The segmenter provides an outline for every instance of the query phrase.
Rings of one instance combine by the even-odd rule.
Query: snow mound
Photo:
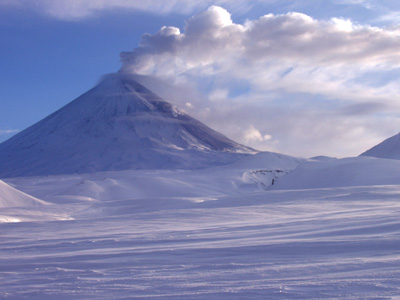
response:
[[[400,133],[398,134],[393,136],[387,139],[375,146],[361,154],[360,156],[366,156],[380,158],[396,159],[400,159]]]
[[[38,199],[22,192],[12,187],[4,182],[0,180],[0,208],[15,207],[25,207],[43,205],[48,205],[48,203],[44,201]]]
[[[301,164],[307,161],[306,159],[298,158],[282,154],[271,152],[262,152],[245,158],[225,168],[225,169],[229,168],[243,173],[241,179],[245,184],[252,184],[258,187],[258,189],[267,189],[271,186],[274,185],[278,178],[284,177]]]
[[[127,170],[98,172],[82,174],[73,174],[39,177],[34,176],[13,178],[6,180],[20,190],[36,197],[55,204],[78,203],[94,203],[100,201],[132,200],[154,198],[177,198],[194,199],[235,195],[266,190],[273,182],[289,173],[300,164],[306,162],[306,160],[270,152],[261,152],[261,153],[247,157],[235,163],[222,166],[216,166],[199,170]]]
[[[254,149],[238,144],[177,109],[135,81],[132,76],[125,74],[112,74],[105,77],[97,86],[54,113],[8,140],[0,145],[0,177],[7,177],[86,173],[102,171],[134,169],[195,169],[231,163],[247,155],[257,153]]]
[[[273,187],[276,189],[303,189],[326,188],[340,187],[361,186],[392,185],[396,185],[400,184],[400,161],[396,160],[382,159],[367,157],[355,157],[342,159],[318,161],[311,160],[301,165],[286,176],[278,179]]]
[[[287,169],[292,169],[296,168],[300,164],[306,162],[306,159],[302,158],[299,158],[278,153],[265,151],[266,152],[260,152],[254,155],[246,157],[232,164],[229,168],[233,167],[249,169],[280,169],[278,168]]]

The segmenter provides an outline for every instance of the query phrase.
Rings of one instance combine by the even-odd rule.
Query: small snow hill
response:
[[[400,133],[398,134],[393,136],[387,139],[375,146],[361,154],[360,156],[366,156],[380,158],[396,159],[400,159]]]
[[[320,160],[311,160],[298,166],[298,167],[284,177],[278,179],[272,189],[288,190],[293,189],[305,189],[328,188],[359,186],[388,185],[396,185],[400,184],[400,160],[381,159],[370,157],[351,157],[351,158]]]
[[[209,166],[229,164],[258,151],[237,143],[177,109],[134,80],[130,74],[117,73],[105,76],[98,85],[62,108],[11,138],[0,145],[0,178],[11,177],[82,173],[89,173],[101,171],[136,169],[197,169]]]
[[[48,205],[48,203],[44,201],[38,199],[22,192],[12,187],[4,182],[0,180],[0,208],[13,207],[22,207],[31,206],[44,205]]]

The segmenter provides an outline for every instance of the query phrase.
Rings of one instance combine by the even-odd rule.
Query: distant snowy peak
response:
[[[363,153],[359,156],[366,156],[379,158],[396,159],[400,159],[400,133],[398,134],[393,136],[387,139]]]
[[[118,73],[105,76],[98,85],[62,108],[0,145],[0,177],[15,177],[20,176],[83,173],[112,170],[133,169],[200,168],[210,165],[226,164],[235,161],[241,156],[257,152],[231,140],[177,109],[134,80],[131,75]]]

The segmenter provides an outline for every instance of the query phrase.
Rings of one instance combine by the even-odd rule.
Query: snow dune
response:
[[[25,207],[43,205],[49,205],[46,202],[24,193],[16,189],[11,186],[0,180],[0,208],[15,207]]]

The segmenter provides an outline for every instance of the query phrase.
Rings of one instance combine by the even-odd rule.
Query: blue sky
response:
[[[1,60],[0,84],[0,142],[31,125],[90,89],[103,74],[118,71],[123,65],[123,71],[139,74],[138,79],[165,98],[198,119],[238,141],[257,148],[301,156],[326,155],[343,157],[356,155],[400,130],[400,46],[400,4],[395,0],[373,1],[362,0],[308,1],[253,1],[235,0],[206,1],[152,0],[146,1],[64,0],[0,0],[0,54]],[[124,52],[122,66],[119,55]]]

